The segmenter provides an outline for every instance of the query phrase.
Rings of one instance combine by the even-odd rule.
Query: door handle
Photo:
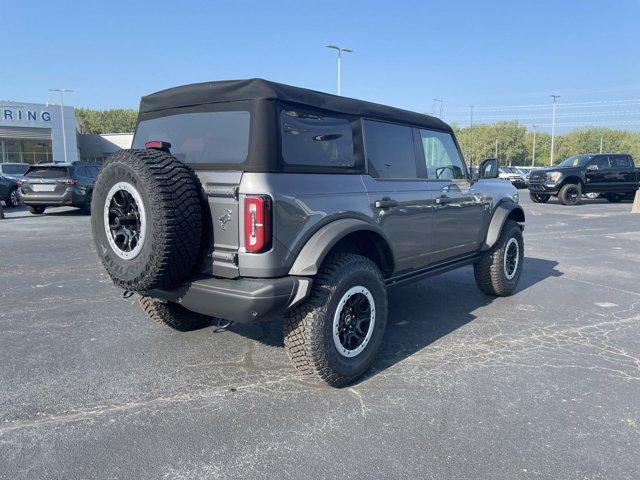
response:
[[[374,204],[375,208],[379,208],[383,209],[392,208],[398,206],[398,201],[387,198],[383,198],[385,199],[377,200]]]
[[[443,195],[443,196],[438,197],[435,199],[435,203],[439,205],[443,205],[448,204],[454,202],[454,199]]]

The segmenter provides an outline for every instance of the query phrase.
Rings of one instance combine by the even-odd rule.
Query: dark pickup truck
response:
[[[627,196],[631,196],[640,186],[640,169],[636,167],[632,156],[628,154],[583,154],[569,157],[556,167],[532,171],[529,182],[530,198],[536,203],[545,203],[553,196],[557,196],[560,202],[565,205],[576,205],[580,203],[583,193],[600,193],[602,197],[612,202],[619,202]]]

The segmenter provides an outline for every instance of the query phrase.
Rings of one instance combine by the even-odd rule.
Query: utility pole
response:
[[[553,99],[552,122],[551,147],[550,156],[550,166],[554,165],[553,164],[554,156],[554,151],[555,129],[555,122],[556,104],[557,98],[561,98],[560,97],[559,95],[553,95],[553,94],[549,96]]]
[[[352,53],[353,51],[352,49],[344,48],[335,45],[326,45],[327,48],[335,49],[338,53],[337,64],[337,94],[341,96],[341,58],[342,52],[348,53]]]
[[[536,134],[537,126],[535,125],[533,125],[533,137],[532,156],[532,162],[531,166],[534,167],[535,165],[535,160],[536,140]]]
[[[474,152],[474,147],[473,126],[473,113],[474,107],[472,104],[470,107],[470,141],[471,145],[470,160],[470,166],[474,165],[473,164]]]
[[[602,153],[603,151],[603,136],[601,136],[600,141],[600,146],[599,153]]]
[[[496,139],[495,144],[495,157],[497,160],[498,156],[498,139]]]
[[[64,100],[63,95],[67,92],[73,92],[73,90],[61,88],[59,89],[49,89],[50,91],[59,92],[60,96],[60,108],[62,127],[63,148],[64,156],[64,162],[67,163],[67,150],[66,137],[64,115]],[[54,160],[55,164],[55,158]]]

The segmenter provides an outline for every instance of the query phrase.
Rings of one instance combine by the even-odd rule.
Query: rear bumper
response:
[[[83,206],[85,199],[85,194],[81,193],[78,189],[71,187],[73,188],[67,188],[64,193],[33,193],[35,192],[24,193],[20,188],[19,195],[21,202],[27,205],[62,206],[68,205],[77,206]]]
[[[298,304],[308,296],[311,285],[311,279],[306,277],[287,276],[289,277],[262,279],[228,279],[213,277],[199,277],[184,283],[181,287],[171,290],[154,290],[146,293],[152,297],[177,303],[191,311],[240,323],[250,323],[268,320],[283,314],[288,309]]]

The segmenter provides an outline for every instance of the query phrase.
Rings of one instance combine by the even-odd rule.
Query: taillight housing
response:
[[[77,180],[72,178],[66,178],[68,179],[63,179],[59,180],[59,182],[71,186],[75,185],[77,182]]]
[[[262,195],[258,196],[246,196],[244,202],[244,232],[245,250],[250,253],[257,253],[267,251],[271,246],[271,223],[272,219],[271,204],[271,199],[267,196]]]

